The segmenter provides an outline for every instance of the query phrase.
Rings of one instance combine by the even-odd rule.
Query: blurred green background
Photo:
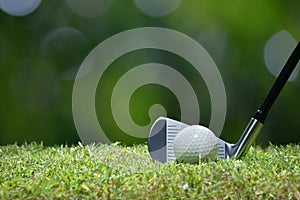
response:
[[[46,144],[77,143],[79,139],[72,117],[72,89],[76,72],[83,60],[94,47],[114,34],[133,28],[154,26],[167,28],[179,31],[193,38],[205,47],[219,68],[225,85],[227,96],[227,115],[222,138],[235,143],[250,118],[259,107],[275,79],[271,69],[266,68],[267,62],[290,50],[284,43],[274,50],[274,58],[266,56],[266,43],[275,46],[270,39],[276,35],[284,40],[297,42],[300,38],[300,1],[293,0],[289,1],[270,0],[254,2],[249,0],[244,1],[188,0],[157,0],[150,3],[146,0],[98,0],[86,1],[64,0],[40,1],[31,0],[26,3],[19,1],[0,0],[1,11],[0,12],[0,114],[0,144],[21,143],[35,141]],[[300,83],[298,76],[287,84],[271,111],[257,143],[266,144],[270,141],[277,144],[281,144],[300,141],[300,129],[299,125],[300,113]],[[175,66],[182,62],[174,55],[153,50],[146,50],[141,52],[131,53],[114,63],[113,69],[120,73],[119,68],[124,70],[129,67],[148,62],[158,62]],[[149,88],[145,86],[144,90],[152,94],[165,105],[170,117],[178,118],[180,113],[173,95],[162,88]],[[145,98],[150,102],[155,100],[144,96],[142,91],[136,91],[130,108],[134,119],[139,124],[147,123],[147,117],[142,118],[145,112],[143,105],[148,103]],[[108,78],[103,78],[102,83],[105,87],[97,91],[96,108],[108,108],[109,101],[102,91],[109,90],[114,80],[108,77],[115,72],[110,69],[107,73]],[[201,124],[207,125],[210,119],[209,98],[207,90],[202,93],[207,101],[201,104]],[[118,132],[113,122],[106,122],[106,130],[113,132]],[[146,140],[130,138],[128,143],[141,142]],[[117,133],[110,136],[114,140],[120,140]]]

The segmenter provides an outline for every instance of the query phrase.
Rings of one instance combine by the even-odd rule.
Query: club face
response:
[[[151,156],[155,160],[164,163],[176,160],[174,153],[174,141],[176,136],[181,130],[189,125],[183,123],[175,120],[164,117],[159,117],[153,124],[151,128],[148,140],[148,149]],[[229,158],[231,154],[227,151],[232,149],[232,145],[218,138],[218,157],[221,159]]]
[[[159,117],[152,125],[148,139],[148,149],[150,154],[153,159],[163,163],[165,163],[169,161],[172,161],[176,159],[174,153],[174,141],[177,134],[184,128],[188,126],[188,125],[178,121],[171,119],[163,117]]]

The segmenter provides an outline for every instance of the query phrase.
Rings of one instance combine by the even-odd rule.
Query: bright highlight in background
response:
[[[294,48],[297,44],[296,40],[292,37],[290,33],[285,30],[283,30],[274,34],[267,42],[264,49],[264,60],[266,65],[268,69],[273,75],[277,77],[279,74],[287,59]],[[289,81],[293,81],[297,78],[300,64],[298,63],[297,67],[296,68],[292,74],[289,79]]]
[[[100,15],[104,13],[108,10],[112,3],[112,0],[91,0],[87,1],[83,0],[66,0],[66,2],[72,11],[79,15],[79,16],[86,17],[95,17]]]
[[[41,2],[41,0],[0,0],[0,6],[2,10],[6,13],[10,15],[17,16],[24,16],[29,14],[36,10],[39,5]]]
[[[169,14],[173,12],[179,5],[181,1],[182,0],[134,0],[134,1],[136,5],[144,14],[155,17],[161,17]]]

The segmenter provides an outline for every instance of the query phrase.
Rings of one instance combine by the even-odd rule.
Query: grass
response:
[[[67,147],[65,146],[45,147],[41,144],[32,144],[0,146],[0,199],[134,199],[300,199],[300,145],[270,146],[264,149],[259,147],[251,148],[246,157],[240,160],[218,160],[214,162],[203,162],[196,165],[171,163],[163,164],[153,162],[147,152],[146,144],[132,147],[125,147],[118,144],[93,146],[84,146],[80,145]]]

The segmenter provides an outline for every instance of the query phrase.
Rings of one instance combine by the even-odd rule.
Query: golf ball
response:
[[[177,161],[187,163],[198,163],[200,159],[212,159],[212,160],[216,159],[218,152],[218,139],[211,130],[203,126],[197,125],[193,125],[185,128],[181,130],[175,138],[174,143],[174,153]]]

